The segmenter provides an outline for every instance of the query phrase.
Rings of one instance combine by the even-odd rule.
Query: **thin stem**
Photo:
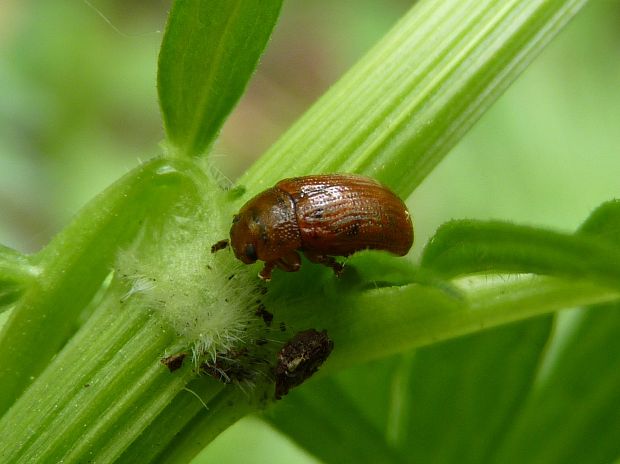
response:
[[[119,455],[182,388],[192,374],[190,368],[172,375],[158,362],[163,352],[172,349],[173,334],[161,328],[159,322],[140,306],[129,304],[122,308],[120,289],[112,288],[101,306],[57,357],[0,421],[0,429],[4,444],[2,456],[6,462],[19,459],[25,462],[42,462],[79,461],[98,456],[105,462]]]
[[[390,186],[402,196],[408,196],[533,58],[581,7],[586,0],[448,0],[444,1],[422,0],[354,67],[337,83],[263,156],[238,180],[253,194],[270,186],[280,178],[317,172],[356,172],[370,175]]]
[[[508,282],[488,283],[481,289],[471,290],[459,296],[440,288],[415,284],[356,292],[339,291],[336,287],[328,290],[327,300],[305,299],[294,302],[283,301],[273,310],[284,318],[295,316],[295,323],[300,327],[324,327],[338,344],[320,373],[333,372],[358,364],[493,327],[573,307],[586,306],[619,300],[620,292],[586,281],[561,280],[549,277],[525,277]]]

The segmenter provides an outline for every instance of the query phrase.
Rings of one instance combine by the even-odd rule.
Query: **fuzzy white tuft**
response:
[[[234,352],[261,335],[265,324],[254,314],[258,296],[257,277],[248,267],[231,258],[228,249],[212,255],[210,248],[213,243],[223,237],[215,237],[212,230],[222,230],[204,213],[199,218],[195,211],[191,218],[181,215],[159,228],[149,226],[151,237],[144,236],[132,249],[122,251],[118,256],[116,271],[128,288],[123,299],[140,298],[145,306],[149,308],[175,330],[181,344],[191,349],[195,365],[215,362],[218,354]],[[153,236],[152,230],[158,230],[157,235]]]

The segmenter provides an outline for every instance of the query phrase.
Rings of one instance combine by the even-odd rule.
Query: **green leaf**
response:
[[[545,317],[495,329],[419,350],[415,355],[409,372],[408,389],[404,392],[405,398],[401,400],[409,406],[399,414],[398,442],[401,447],[409,450],[410,462],[441,463],[449,462],[472,463],[488,462],[532,387],[552,328],[553,317]]]
[[[325,462],[340,463],[348,462],[365,463],[388,463],[411,462],[386,443],[383,433],[367,419],[348,397],[347,393],[334,382],[326,378],[320,381],[312,382],[307,387],[290,392],[286,399],[270,410],[265,416],[267,420],[313,454]]]
[[[569,462],[607,463],[617,459],[620,454],[620,416],[617,411],[620,404],[620,371],[617,366],[620,359],[620,303],[590,307],[582,314],[576,329],[569,335],[558,356],[551,365],[549,376],[541,380],[540,385],[521,412],[495,461],[505,463],[538,462],[550,464]],[[619,240],[620,201],[609,201],[598,207],[583,224],[579,230],[580,234],[596,237],[617,245]]]
[[[424,251],[422,264],[448,277],[481,272],[499,273],[503,272],[534,273],[574,278],[586,279],[620,288],[620,250],[595,238],[584,235],[570,235],[542,229],[501,222],[464,220],[450,222],[441,226]]]
[[[593,236],[606,241],[616,246],[620,245],[620,200],[613,200],[604,203],[597,208],[584,222],[579,229],[577,233],[589,236]]]
[[[550,374],[538,379],[527,400],[508,417],[497,430],[502,434],[487,438],[482,432],[488,424],[488,420],[476,426],[460,427],[459,442],[452,447],[449,440],[441,440],[442,449],[460,462],[555,463],[573,462],[606,463],[616,458],[620,452],[620,418],[615,412],[620,406],[620,376],[616,367],[620,359],[620,345],[617,334],[620,329],[620,306],[616,303],[590,308],[579,322],[577,330],[568,335],[569,341],[561,345],[559,357],[551,362]],[[603,204],[581,226],[579,233],[590,237],[605,238],[611,243],[618,241],[619,203],[614,201]],[[513,362],[506,361],[502,369],[513,369],[516,362],[523,367],[523,351],[528,349],[528,339],[537,333],[528,330],[510,344],[511,337],[503,337],[487,348],[487,353],[495,352],[503,346],[508,349],[504,357],[513,356]],[[461,362],[466,366],[465,353],[473,360],[484,358],[484,353],[472,351],[467,347],[461,346],[461,350],[450,354],[449,359],[439,360],[429,366],[430,374],[414,369],[415,378],[424,377],[423,387],[427,389],[433,366],[439,363],[452,373]],[[483,414],[489,399],[502,394],[514,384],[486,392],[486,397],[476,409],[476,414]],[[485,393],[479,384],[477,388],[470,388],[463,410],[479,395]],[[468,459],[469,451],[482,444],[478,439],[489,444],[484,454]],[[513,371],[512,383],[532,378],[527,369],[521,375]],[[470,378],[482,378],[481,373],[469,372]],[[424,397],[418,393],[414,395],[424,404]],[[498,366],[490,374],[495,375],[503,366]],[[438,347],[433,347],[423,351],[435,352]],[[418,430],[417,438],[428,428]],[[432,440],[435,435],[431,433],[425,441]],[[467,437],[467,431],[474,431],[473,436]],[[443,421],[454,425],[454,419]],[[457,366],[449,366],[454,359]],[[446,430],[442,430],[442,437],[446,436]],[[532,363],[532,375],[536,366]],[[460,441],[466,440],[466,447]]]
[[[240,98],[256,66],[269,38],[278,16],[282,0],[176,0],[171,9],[159,57],[158,76],[158,87],[160,103],[167,136],[174,152],[184,156],[201,156],[216,137],[225,119]]]
[[[560,354],[549,377],[532,397],[523,411],[494,462],[503,463],[534,463],[557,464],[569,462],[586,462],[590,464],[609,463],[620,456],[620,416],[617,411],[620,404],[620,370],[617,365],[620,360],[620,305],[614,304],[588,309],[582,322]]]
[[[390,186],[402,196],[408,196],[536,55],[581,7],[586,0],[443,0],[422,0],[363,58],[336,84],[263,156],[238,181],[248,187],[248,194],[252,195],[270,186],[283,177],[321,172],[355,172],[369,175]]]
[[[36,277],[39,269],[30,262],[30,257],[23,255],[16,251],[0,245],[0,313],[10,308],[20,297]]]

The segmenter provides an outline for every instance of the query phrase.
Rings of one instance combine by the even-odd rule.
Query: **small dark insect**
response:
[[[344,268],[333,256],[347,256],[364,249],[384,250],[399,256],[406,255],[413,243],[413,228],[409,212],[402,200],[388,189],[372,179],[363,176],[348,174],[327,174],[285,179],[249,200],[234,217],[230,233],[230,243],[237,258],[248,265],[262,259],[265,264],[259,275],[264,280],[270,280],[273,269],[278,268],[287,272],[297,272],[301,265],[299,250],[311,261],[331,267],[338,276]],[[212,246],[212,253],[228,246],[228,240],[221,240]]]
[[[273,320],[274,316],[274,315],[266,309],[265,305],[261,303],[255,312],[256,315],[262,318],[266,326],[270,327]]]
[[[224,353],[219,353],[215,362],[204,363],[200,365],[200,373],[208,375],[223,383],[239,382],[251,379],[254,374],[247,366],[247,362],[243,362],[242,358],[246,358],[248,354],[248,350],[244,348],[238,351],[232,351]]]
[[[235,381],[239,382],[250,379],[253,377],[252,373],[247,369],[239,364],[223,363],[219,363],[215,364],[202,364],[200,367],[200,373],[208,375],[222,383],[228,384]]]
[[[168,368],[171,373],[181,368],[183,364],[184,360],[187,355],[184,351],[179,353],[175,354],[161,359],[160,362]]]
[[[313,329],[309,329],[298,333],[282,347],[277,356],[277,364],[275,368],[275,398],[280,399],[287,394],[290,389],[300,385],[307,379],[311,377],[325,361],[333,349],[333,342],[328,336],[326,331],[319,332]]]

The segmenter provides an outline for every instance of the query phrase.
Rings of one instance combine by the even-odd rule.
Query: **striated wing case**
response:
[[[413,242],[413,229],[409,213],[402,200],[388,189],[372,179],[363,176],[344,174],[340,175],[334,174],[285,179],[278,183],[277,187],[287,192],[295,203],[296,215],[302,238],[302,250],[316,252],[327,255],[345,256],[364,249],[373,249],[384,250],[400,256],[408,252]]]

